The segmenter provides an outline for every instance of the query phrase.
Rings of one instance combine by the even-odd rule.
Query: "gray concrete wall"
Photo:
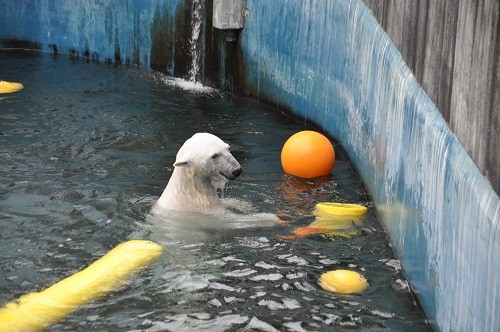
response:
[[[403,58],[429,96],[433,100],[443,117],[481,171],[491,183],[496,192],[500,194],[500,140],[499,125],[500,103],[500,72],[499,68],[500,56],[499,10],[500,1],[494,0],[364,0],[386,32],[400,51]]]

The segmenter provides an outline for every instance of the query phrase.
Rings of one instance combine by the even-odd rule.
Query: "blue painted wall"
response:
[[[157,65],[158,69],[175,74],[175,59],[185,71],[190,60],[188,53],[189,43],[191,2],[175,0],[127,0],[100,0],[78,1],[55,0],[47,1],[20,1],[0,0],[0,45],[4,48],[36,48],[44,52],[67,53],[89,58],[136,64],[147,67]],[[163,52],[160,57],[157,52]]]
[[[188,78],[192,63],[192,58],[190,41],[192,37],[192,13],[195,6],[194,0],[81,0],[74,1],[60,0],[21,0],[17,1],[0,0],[0,47],[4,49],[13,48],[36,49],[46,53],[69,54],[90,59],[140,65],[177,77]],[[202,21],[198,48],[203,56],[198,60],[200,68],[196,79],[208,85],[212,85],[228,90],[234,91],[237,54],[237,43],[226,43],[224,31],[211,28],[212,0],[206,0],[202,8]]]
[[[319,125],[340,141],[357,167],[376,203],[381,217],[407,277],[418,296],[429,319],[441,330],[499,330],[500,323],[500,260],[495,256],[500,250],[500,200],[447,126],[432,102],[418,84],[395,48],[361,0],[317,0],[303,1],[247,0],[249,15],[239,40],[240,51],[222,49],[223,43],[207,44],[217,32],[211,31],[208,23],[204,23],[205,35],[203,47],[205,53],[238,55],[243,79],[238,83],[248,94],[274,102]],[[59,53],[72,53],[102,59],[117,60],[154,68],[178,76],[184,76],[189,59],[187,41],[191,2],[172,0],[17,1],[0,0],[0,41],[4,47],[28,45],[52,53],[56,44]],[[216,61],[220,84],[228,87],[227,76],[229,67],[222,57]],[[210,75],[208,68],[203,74]]]
[[[246,89],[252,94],[271,100],[320,125],[342,144],[357,167],[376,203],[380,215],[407,277],[418,296],[429,319],[441,330],[494,330],[500,328],[500,263],[497,254],[500,250],[500,204],[498,196],[476,167],[403,61],[399,53],[364,4],[358,0],[316,1],[266,1],[248,0],[247,5],[250,15],[241,36],[241,43],[246,71]]]

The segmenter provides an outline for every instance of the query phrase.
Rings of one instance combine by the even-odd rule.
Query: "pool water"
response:
[[[312,127],[253,101],[211,90],[186,90],[163,75],[135,67],[97,63],[61,55],[57,57],[40,53],[1,51],[0,79],[24,83],[25,88],[18,93],[0,96],[0,293],[0,306],[28,292],[39,291],[80,270],[123,241],[138,237],[155,240],[165,246],[165,254],[119,290],[78,310],[49,330],[117,330],[180,331],[202,330],[309,331],[348,329],[372,329],[421,330],[429,328],[404,279],[368,194],[340,145],[336,143],[337,160],[331,176],[310,180],[297,179],[282,173],[279,157],[283,142],[294,133]],[[228,143],[244,171],[239,178],[228,183],[222,195],[226,204],[245,207],[248,213],[262,212],[280,216],[289,225],[261,226],[242,228],[212,223],[210,228],[197,229],[206,236],[171,239],[168,228],[149,213],[168,182],[177,150],[195,132],[211,132]],[[316,203],[325,201],[357,203],[370,208],[359,229],[360,235],[351,238],[312,236],[296,239],[280,239],[297,227],[306,226],[314,220],[312,212]],[[337,295],[323,291],[316,281],[323,272],[341,268],[358,271],[368,278],[369,289],[358,295]],[[193,233],[205,216],[188,214],[185,218]],[[251,215],[241,219],[251,224]]]

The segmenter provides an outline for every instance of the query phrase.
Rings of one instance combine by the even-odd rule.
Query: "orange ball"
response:
[[[332,143],[323,135],[314,131],[301,131],[291,136],[285,143],[282,149],[281,156],[281,162],[285,172],[292,175],[303,178],[311,178],[323,176],[330,174],[335,162],[335,152]]]

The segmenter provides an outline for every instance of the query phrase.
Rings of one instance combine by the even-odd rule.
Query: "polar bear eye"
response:
[[[219,154],[217,153],[214,154],[210,157],[213,159],[217,159],[219,156]]]

